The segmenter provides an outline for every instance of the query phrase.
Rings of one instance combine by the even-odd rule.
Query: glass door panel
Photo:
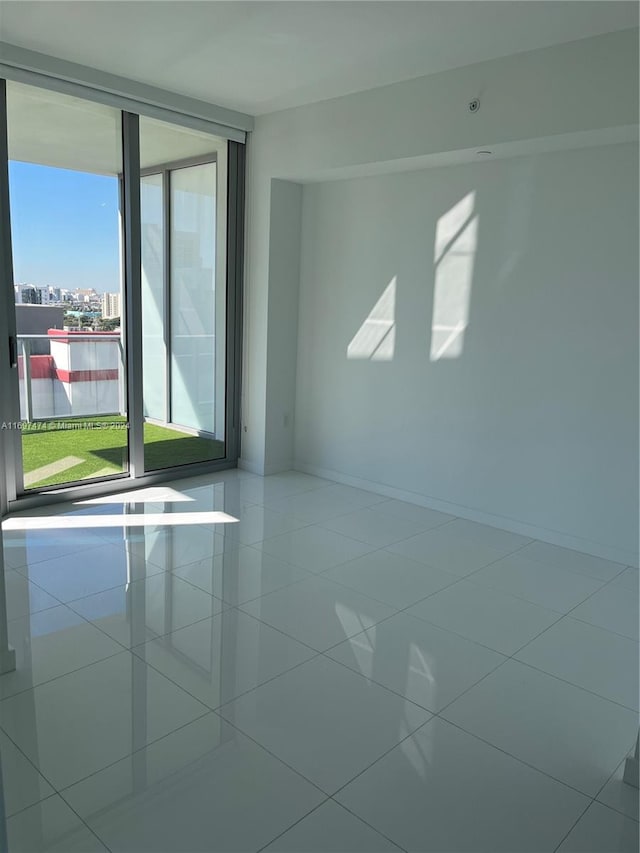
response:
[[[212,436],[215,432],[215,208],[216,163],[210,163],[176,170],[171,173],[171,372],[171,401],[172,419],[175,423]]]
[[[142,253],[142,306],[145,471],[152,470],[219,459],[225,456],[226,224],[226,141],[210,135],[177,128],[157,121],[140,118]]]
[[[11,227],[13,251],[15,321],[17,333],[22,475],[24,491],[123,474],[128,468],[127,414],[125,386],[125,352],[121,333],[124,302],[121,251],[120,176],[122,172],[121,112],[116,109],[10,81],[7,85],[7,114]]]
[[[167,403],[166,366],[167,349],[165,336],[166,328],[165,294],[164,207],[163,176],[159,174],[144,176],[141,180],[141,240],[142,272],[141,280],[143,315],[143,362],[150,367],[143,372],[144,416],[161,422],[165,420]]]

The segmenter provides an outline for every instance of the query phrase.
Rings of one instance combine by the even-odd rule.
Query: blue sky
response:
[[[117,178],[11,161],[9,166],[14,272],[14,282],[70,288],[93,288],[98,292],[119,290],[118,185]]]

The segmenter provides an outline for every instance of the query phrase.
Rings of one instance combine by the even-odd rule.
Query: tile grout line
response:
[[[345,804],[335,799],[334,799],[333,795],[328,798],[338,806],[344,809],[356,818],[362,822],[374,831],[392,843],[403,853],[409,853],[408,849],[403,846],[397,841],[390,837],[354,811]]]
[[[573,831],[585,815],[591,806],[594,801],[590,801],[578,817],[565,834],[560,840],[557,845],[554,849],[553,853],[557,853],[564,842],[569,836]]]
[[[4,569],[17,572],[31,582],[35,583],[28,574],[28,570],[33,567],[39,567],[46,563],[56,560],[63,560],[68,558],[75,554],[81,554],[86,551],[90,551],[96,547],[102,547],[105,543],[98,539],[94,544],[63,554],[36,560],[24,563],[17,567],[12,567],[7,561]],[[2,550],[6,560],[7,549],[6,544]]]
[[[58,791],[45,779],[46,783],[52,788],[52,792],[34,802],[22,807],[9,815],[6,815],[4,819],[8,822],[13,818],[23,813],[29,809],[39,805],[59,795]],[[25,756],[26,760],[30,763],[41,776],[42,775],[29,759]],[[14,745],[18,750],[19,748],[15,744]]]
[[[621,765],[625,764],[626,757],[631,755],[633,751],[629,751],[600,788],[594,798],[594,801],[629,819],[639,823],[640,821],[640,816],[635,818],[625,812],[598,799],[604,790],[613,780]]]
[[[572,612],[611,585],[627,571],[627,568],[623,568],[617,575],[602,583],[601,587],[589,595],[582,601],[564,614],[565,616],[569,616]],[[583,623],[599,629],[607,631],[612,634],[633,641],[635,639],[595,624],[574,616],[572,618]]]
[[[353,782],[360,776],[376,764],[392,751],[396,749],[406,740],[414,736],[421,729],[425,727],[435,718],[440,719],[447,724],[462,731],[469,736],[479,741],[491,749],[495,749],[520,764],[560,785],[573,791],[590,801],[588,805],[596,799],[567,783],[532,765],[522,759],[495,745],[475,734],[466,730],[459,725],[447,719],[440,716],[441,711],[436,713],[424,708],[406,697],[387,687],[374,682],[382,689],[391,693],[430,714],[429,719],[422,723],[386,750],[373,761],[351,778],[344,783],[332,793],[327,795],[330,799],[334,799],[337,794]],[[271,754],[280,761],[286,764],[282,758],[271,752],[266,746],[239,727],[232,723],[220,714],[220,710],[224,705],[218,707],[219,708],[212,712],[217,714],[232,725],[262,748],[267,750]],[[352,674],[358,676],[368,682],[366,677],[352,670],[344,664],[331,658],[327,659],[342,666]],[[324,652],[321,652],[309,661],[304,661],[288,670],[287,673],[314,660],[321,656],[327,657]],[[353,814],[366,823],[378,833],[383,835],[376,827],[370,824],[355,812]],[[318,785],[306,777],[299,771],[287,764],[288,767],[301,775],[308,781],[317,786]],[[258,689],[262,685],[258,685],[245,693],[244,695]],[[499,668],[506,661],[502,661],[492,672]],[[234,699],[224,704],[233,704],[236,700]],[[270,681],[274,680],[281,676],[274,676]],[[339,800],[335,800],[339,805],[343,805]],[[392,841],[397,844],[393,839],[387,839]]]
[[[328,796],[308,812],[289,825],[281,832],[269,840],[269,841],[258,848],[254,853],[261,853],[273,843],[284,835],[290,830],[311,815],[332,799]]]
[[[132,654],[134,654],[133,649],[138,648],[143,645],[154,640],[163,639],[176,631],[191,627],[207,620],[221,615],[231,609],[237,609],[232,605],[228,605],[217,613],[212,615],[203,617],[179,628],[161,635],[157,635],[134,645],[135,646],[126,646],[118,640],[109,634],[100,627],[90,620],[78,613],[66,604],[62,604],[86,624],[90,625],[100,632],[105,637],[120,646],[120,648],[106,656],[82,665],[66,672],[60,674],[34,685],[33,684],[7,696],[0,696],[0,709],[3,702],[8,701],[17,696],[23,695],[28,692],[39,688],[81,671],[95,665],[111,659],[125,652]],[[0,729],[6,733],[0,720]],[[165,675],[156,669],[164,678],[169,678]],[[136,655],[136,657],[141,660],[140,655]],[[250,617],[250,614],[245,614],[243,614]],[[37,611],[41,613],[46,611]],[[6,675],[11,675],[11,672]],[[167,679],[171,681],[173,679]]]
[[[331,794],[329,798],[333,799],[342,791],[384,758],[391,752],[396,749],[406,740],[416,735],[416,733],[430,724],[436,718],[458,729],[491,749],[495,749],[511,759],[557,784],[561,785],[588,800],[584,810],[569,830],[566,835],[561,838],[557,848],[553,848],[555,852],[595,800],[581,791],[527,763],[521,759],[486,741],[478,736],[443,718],[434,713],[430,719],[408,734],[343,785]],[[338,804],[343,805],[340,800],[336,800]]]
[[[381,550],[394,556],[394,553],[387,550],[389,546],[383,546],[351,560],[347,560],[325,569],[318,572],[310,572],[311,576],[310,578],[305,578],[288,585],[282,589],[288,588],[298,583],[309,580],[313,577],[322,577],[326,581],[333,583],[356,594],[369,599],[372,601],[390,608],[394,610],[394,612],[374,623],[375,624],[369,627],[373,627],[387,620],[400,613],[402,613],[419,603],[446,589],[448,589],[461,581],[465,581],[468,576],[458,576],[432,565],[421,563],[411,558],[406,558],[413,562],[415,562],[417,566],[425,568],[432,568],[442,572],[448,574],[453,578],[452,583],[431,593],[402,608],[397,608],[384,602],[358,590],[348,586],[332,578],[326,577],[326,572],[345,565],[350,562],[356,559],[361,559],[361,557],[367,557],[375,553],[379,553]],[[494,652],[498,651],[497,650],[471,639],[458,634],[450,629],[435,625],[435,623],[428,623],[441,630],[454,634],[459,637]],[[345,638],[330,646],[323,650],[321,653],[324,653],[361,633],[367,632],[368,628],[360,631],[355,634]],[[479,571],[484,568],[510,555],[525,546],[524,544],[514,551],[500,557],[488,564],[477,569],[472,572]],[[257,597],[250,601],[256,601],[262,598],[266,598],[280,591],[279,589],[276,589]],[[247,614],[252,616],[270,627],[274,627],[267,622],[252,614]],[[299,642],[304,642],[290,635],[283,631],[285,635]],[[243,604],[233,605],[240,609],[246,604],[251,602],[244,602]],[[442,527],[457,519],[453,519],[438,526]],[[296,564],[290,563],[297,568],[304,568]],[[406,614],[415,618],[419,619],[422,617],[416,617],[411,614]],[[432,529],[437,529],[435,528],[428,528],[430,529],[423,532],[428,532]],[[428,620],[421,619],[423,621],[428,622]],[[306,571],[311,571],[306,569],[302,569]],[[501,652],[497,652],[500,654],[505,654]],[[364,545],[368,543],[360,543]],[[390,543],[394,545],[398,543]],[[334,532],[333,530],[328,532]],[[342,533],[337,535],[343,535]],[[359,541],[358,539],[353,541]],[[404,541],[403,539],[398,541]]]
[[[558,615],[557,619],[532,638],[525,643],[514,652],[510,655],[504,655],[509,659],[513,658],[527,646],[539,638],[543,634],[551,628],[558,624],[561,620],[570,615],[570,613],[582,604],[592,596],[599,592],[602,589],[618,577],[622,573],[620,573],[613,578],[608,581],[604,582],[600,588],[592,593],[585,599],[575,605],[568,611],[564,613],[559,612],[535,603],[529,602],[528,600],[519,598],[519,597],[503,591],[497,588],[492,587],[489,589],[495,589],[503,595],[505,595],[516,600],[526,601],[527,603],[553,614]],[[461,577],[457,580],[462,581],[466,580],[482,570],[487,568],[502,560],[512,556],[520,551],[524,548],[531,543],[527,543],[521,546],[514,551],[507,554],[485,565],[473,571],[467,575]],[[469,640],[490,649],[493,651],[498,651],[498,650],[477,642],[479,641]],[[469,639],[460,634],[449,629],[441,629],[444,630],[449,630],[459,636],[465,639]],[[614,632],[609,631],[609,633],[613,634],[616,636],[620,636],[626,639],[630,639],[630,638],[619,635]],[[436,627],[441,627],[430,621],[426,619],[422,620],[428,622]],[[398,612],[403,612],[408,609],[414,606],[413,604],[405,608]],[[428,598],[440,591],[437,591],[424,598]],[[600,630],[604,630],[606,631],[609,629],[600,628]],[[445,587],[445,589],[449,589],[453,584],[448,587]],[[421,599],[417,603],[426,599]],[[498,652],[501,654],[506,654],[503,652]],[[598,626],[591,626],[596,628],[600,626]],[[571,682],[567,682],[565,683],[571,684]],[[423,618],[421,617],[414,617],[417,618]],[[532,541],[538,541],[537,539]],[[583,621],[582,619],[577,621]],[[521,661],[517,662],[525,663]],[[545,670],[539,670],[543,672]],[[564,678],[559,680],[565,680]],[[591,690],[586,692],[592,692]],[[599,695],[598,693],[593,695]],[[613,699],[608,701],[614,701]],[[584,623],[587,624],[592,624],[590,623]]]
[[[394,606],[373,597],[365,593],[360,592],[360,591],[339,582],[331,578],[326,577],[326,572],[331,570],[331,569],[346,565],[348,562],[352,562],[354,560],[348,560],[329,567],[319,572],[315,572],[311,573],[313,577],[324,577],[324,581],[325,580],[338,585],[343,588],[347,589],[355,593],[387,607],[391,607],[394,611],[394,613],[390,614],[382,619],[377,621],[370,627],[374,627],[374,626],[386,621],[396,615],[400,613],[404,613],[409,609],[419,603],[435,595],[439,592],[449,588],[464,580],[468,577],[467,575],[463,576],[457,576],[452,573],[439,569],[435,566],[427,564],[421,563],[410,558],[406,558],[416,563],[417,567],[418,566],[435,569],[451,575],[454,579],[451,584],[447,585],[447,586],[437,590],[435,590],[422,598],[417,600],[406,606],[402,608],[395,608]],[[412,616],[412,618],[421,619],[421,621],[427,622],[440,630],[447,632],[487,649],[496,653],[505,655],[503,652],[497,652],[497,650],[471,639],[457,633],[448,628],[444,628],[419,617],[415,616],[411,614],[406,614]],[[339,645],[347,641],[360,634],[365,632],[371,628],[367,628],[341,640],[331,646],[328,647],[321,652],[323,654]],[[514,552],[510,552],[502,557],[496,558],[496,560],[488,564],[477,569],[472,572],[473,573],[493,564],[493,562],[497,562],[507,556],[511,556],[512,553],[515,553],[522,548],[526,546],[524,544],[514,551]],[[395,553],[387,550],[388,546],[382,546],[382,547],[361,556],[366,557],[378,552],[383,551],[392,555]],[[252,600],[253,601],[259,600],[261,598],[265,598],[279,591],[280,590],[274,590],[262,596],[259,596]],[[274,627],[268,623],[253,614],[247,614],[252,616],[270,627]],[[292,639],[294,639],[299,642],[302,642],[294,637],[288,634],[285,635],[288,636]],[[444,526],[452,522],[449,521],[439,526]],[[236,605],[240,610],[243,605]],[[306,578],[302,580],[308,580],[311,578]],[[299,566],[295,566],[298,568],[303,568]],[[356,557],[358,558],[353,559],[360,559],[360,557]],[[435,529],[434,527],[429,529]],[[430,532],[428,530],[424,532]],[[292,586],[293,584],[288,585]]]
[[[638,824],[640,821],[623,812],[619,811],[617,808],[599,800],[598,801],[597,796],[590,805],[594,805],[595,804],[601,806],[616,815],[632,822]],[[608,780],[606,784],[611,780]]]
[[[71,811],[93,836],[98,840],[100,844],[104,846],[108,853],[112,853],[112,848],[108,846],[105,840],[100,837],[96,831],[82,818],[71,804],[57,791],[57,795],[61,800]]]
[[[53,683],[64,677],[77,673],[92,666],[102,663],[115,657],[127,650],[119,643],[101,631],[102,634],[117,643],[121,647],[106,656],[82,665],[71,670],[60,674],[34,685],[33,684],[7,696],[0,697],[0,711],[1,711],[3,703],[8,702],[18,696],[22,696],[29,692]],[[0,729],[6,732],[2,725],[0,718]],[[6,673],[10,676],[13,673]],[[83,617],[78,617],[85,621]]]
[[[300,667],[315,660],[323,654],[315,650],[313,655],[295,664],[283,671],[274,675],[254,686],[219,704],[214,709],[189,690],[167,675],[151,662],[147,662],[142,656],[132,649],[131,653],[144,662],[145,664],[171,682],[182,691],[206,707],[209,712],[215,713],[227,722],[230,722],[219,712],[222,708],[233,703],[239,699],[245,696]],[[141,644],[133,648],[140,648],[140,646],[145,644]]]
[[[202,561],[197,560],[192,563],[177,567],[173,569],[166,570],[165,574],[173,575],[191,586],[195,589],[211,596],[216,599],[225,603],[232,607],[237,607],[248,604],[273,593],[290,587],[317,576],[311,571],[284,561],[279,561],[284,565],[305,573],[307,576],[290,581],[274,589],[243,601],[234,603],[220,597],[199,586],[192,580],[175,573],[181,569],[187,568],[191,565]],[[223,556],[222,554],[212,556]]]
[[[509,655],[496,649],[464,636],[456,632],[449,628],[444,628],[422,617],[413,616],[413,614],[406,614],[414,618],[418,618],[439,629],[447,631],[461,638],[474,643],[482,647],[499,654],[501,654],[506,658],[495,669],[488,673],[471,687],[475,686],[485,679],[489,675],[509,660],[513,660],[517,663],[528,667],[535,670],[575,688],[586,692],[599,698],[612,703],[627,710],[634,711],[637,713],[637,709],[634,709],[608,697],[602,695],[572,682],[555,674],[547,672],[547,671],[530,663],[521,660],[516,657],[521,651],[540,637],[549,630],[555,626],[571,613],[573,609],[580,606],[583,602],[580,602],[574,606],[571,610],[566,613],[558,614],[558,618],[553,622],[525,643],[515,651]],[[472,688],[467,688],[465,691],[445,706],[447,707],[471,689]],[[532,605],[547,610],[552,613],[557,614],[557,611],[552,611],[539,605]],[[623,636],[614,633],[616,632],[608,632],[616,636]],[[467,575],[459,580],[466,580]],[[596,590],[592,595],[594,595],[600,590]],[[404,609],[409,609],[414,605],[410,605],[409,608]],[[445,709],[443,707],[438,713]],[[514,596],[509,596],[513,598],[518,598]],[[600,628],[600,630],[608,630],[606,629]],[[628,639],[630,638],[624,637],[622,639]],[[587,625],[591,623],[583,623]],[[591,626],[595,628],[599,626]],[[475,571],[482,571],[479,569]],[[503,594],[508,595],[508,593],[504,593]],[[448,590],[450,587],[446,587]],[[428,598],[432,596],[427,596]],[[435,595],[436,593],[431,594]]]
[[[91,827],[62,796],[60,792],[51,786],[53,789],[52,793],[41,799],[21,809],[6,817],[5,820],[8,828],[9,823],[15,818],[32,808],[39,806],[46,802],[55,798],[61,801],[63,805],[73,813],[83,827],[110,853],[112,853],[111,849],[95,831]],[[77,828],[70,831],[76,832]]]
[[[228,609],[232,609],[237,611],[243,615],[248,617],[268,628],[275,631],[290,640],[314,652],[314,656],[323,653],[306,642],[301,640],[289,634],[281,628],[274,626],[255,615],[242,610],[243,605],[231,605]]]
[[[262,853],[272,844],[320,808],[330,802],[340,809],[343,809],[374,832],[387,840],[404,853],[408,853],[406,849],[388,836],[383,833],[343,804],[333,799],[333,797],[328,795],[326,799],[309,812],[297,820],[283,831],[273,838],[266,844],[259,848],[255,853]]]
[[[252,735],[247,732],[235,723],[226,718],[220,711],[227,705],[233,704],[236,700],[251,693],[270,682],[275,680],[306,664],[310,663],[320,657],[326,657],[323,652],[317,652],[315,655],[308,659],[300,662],[292,667],[283,672],[276,675],[264,682],[251,688],[243,693],[224,703],[220,705],[215,709],[209,708],[208,706],[208,712],[217,716],[224,722],[231,726],[240,733],[240,734],[249,739],[261,749],[264,750],[276,760],[281,763],[285,765],[288,769],[300,776],[306,781],[317,789],[323,794],[324,794],[326,798],[322,803],[318,804],[321,805],[328,800],[333,798],[333,794],[330,794],[326,791],[318,786],[318,784],[314,782],[303,774],[302,772],[286,762],[279,756],[271,751],[268,747],[263,744]],[[410,732],[396,744],[395,744],[387,750],[374,761],[370,766],[371,766],[390,751],[395,748],[402,742],[412,735],[420,728],[428,723],[433,716],[432,712],[427,709],[425,709],[415,703],[412,702],[405,697],[400,694],[395,693],[396,696],[410,702],[413,706],[414,705],[421,710],[432,715],[428,720],[421,724]],[[352,812],[356,817],[368,826],[379,834],[391,841],[402,850],[405,850],[399,844],[386,836],[381,832],[374,827],[361,817]],[[202,700],[200,700],[184,688],[177,684],[177,682],[172,682],[175,684],[194,698],[202,704]],[[170,732],[159,739],[152,743],[156,743],[174,733]],[[338,791],[354,780],[350,779],[342,786],[338,790]],[[329,658],[325,658],[332,662],[344,666],[337,661],[334,661]],[[348,669],[348,667],[344,667],[353,675],[359,675]],[[382,686],[382,689],[394,693],[394,691],[390,691],[389,689]],[[90,775],[94,775],[102,770],[106,769],[108,768],[103,768]],[[347,808],[337,801],[335,802],[344,808]],[[155,669],[152,664],[146,664],[149,666]],[[268,843],[272,843],[275,839],[271,839]],[[138,752],[147,747],[141,747],[141,750],[137,750]],[[353,778],[355,779],[361,773],[359,773]],[[358,677],[364,678],[364,676],[360,676]],[[78,781],[86,781],[84,779]],[[73,784],[78,784],[78,782],[75,782]],[[166,675],[163,677],[168,678]],[[261,624],[267,624],[266,622]],[[195,720],[191,722],[197,722]],[[184,725],[190,725],[188,723]],[[84,778],[90,778],[89,776]],[[300,818],[301,821],[304,818]],[[57,793],[62,793],[61,791]],[[312,811],[316,810],[314,808]],[[306,817],[307,815],[302,816]],[[179,728],[183,728],[183,726]],[[260,848],[261,850],[264,848]],[[346,810],[350,811],[349,809]]]
[[[3,702],[8,701],[16,697],[37,689],[100,663],[127,652],[135,655],[138,659],[142,659],[140,655],[136,654],[134,650],[150,642],[157,640],[162,640],[177,631],[192,627],[202,622],[221,616],[230,610],[235,610],[240,612],[245,616],[252,619],[281,634],[288,639],[305,647],[314,652],[310,660],[322,653],[302,641],[271,625],[259,619],[252,614],[243,611],[237,606],[227,604],[227,606],[217,613],[198,619],[193,622],[163,634],[155,636],[129,647],[125,645],[105,631],[93,622],[75,611],[69,605],[62,603],[55,606],[65,606],[75,615],[86,624],[92,626],[108,639],[120,646],[120,648],[106,656],[82,665],[66,672],[60,674],[34,685],[33,684],[7,696],[0,697],[0,709]],[[147,664],[165,678],[173,683],[183,691],[189,693],[185,689],[179,685],[151,664]],[[8,736],[0,721],[0,729]],[[192,698],[198,698],[191,694]]]
[[[366,545],[374,551],[383,550],[391,545],[436,529],[446,526],[456,519],[450,519],[444,522],[440,522],[434,525],[430,525],[419,531],[411,536],[403,537],[396,541],[387,543],[387,545],[377,546],[348,534],[333,530],[324,526],[324,522],[328,522],[360,510],[369,509],[379,505],[375,504],[370,506],[356,507],[353,510],[323,519],[310,522],[306,519],[301,519],[299,516],[291,515],[301,521],[306,521],[304,528],[299,528],[269,537],[254,543],[252,547],[257,545],[303,529],[311,527],[339,536],[361,545]],[[393,518],[399,518],[397,515]]]
[[[573,791],[591,802],[595,800],[595,796],[588,793],[536,766],[510,752],[506,749],[495,744],[479,735],[472,732],[465,728],[460,724],[445,717],[441,717],[439,712],[434,716],[490,747],[495,749],[512,759],[534,771],[563,786]]]
[[[146,749],[159,743],[171,735],[175,734],[185,728],[202,720],[215,712],[203,705],[205,709],[203,713],[193,719],[181,724],[171,731],[152,740],[142,746],[130,751],[116,759],[84,776],[58,788],[57,789],[47,777],[49,783],[69,807],[73,808],[65,796],[65,792],[77,785],[82,784],[97,775],[113,767],[121,762],[131,758]]]
[[[402,699],[415,705],[431,714],[430,719],[426,721],[411,732],[410,735],[414,734],[421,728],[427,725],[433,718],[437,717],[446,723],[455,727],[490,747],[494,748],[520,763],[562,785],[573,790],[583,796],[595,800],[602,789],[602,787],[595,796],[588,794],[582,790],[559,778],[515,755],[504,748],[497,745],[477,734],[465,728],[461,725],[443,716],[443,712],[469,691],[476,687],[488,677],[492,675],[506,663],[510,658],[500,661],[496,666],[475,682],[444,706],[437,711],[434,711],[413,701],[406,696],[387,686],[352,669],[347,664],[330,657],[328,659],[344,667],[354,674],[359,675],[363,678],[392,693]],[[607,784],[611,776],[609,776],[603,786]],[[612,775],[617,771],[618,764]],[[324,652],[320,654],[327,656]],[[628,710],[625,706],[621,706]]]
[[[542,669],[532,664],[518,659],[513,656],[511,658],[517,663],[541,673],[556,680],[564,683],[576,689],[589,694],[632,713],[638,714],[638,709],[629,707],[618,701],[577,684],[559,676]]]
[[[221,615],[232,608],[229,604],[214,614],[196,619],[192,622],[162,634],[157,634],[130,646],[126,646],[119,640],[108,633],[101,627],[93,622],[88,622],[105,636],[121,646],[121,651],[133,652],[133,649],[144,645],[155,640],[163,640],[171,634],[184,629],[192,627],[200,623]]]

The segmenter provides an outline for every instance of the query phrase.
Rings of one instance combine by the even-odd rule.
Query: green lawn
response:
[[[127,420],[119,415],[88,418],[72,418],[38,423],[22,431],[23,463],[26,488],[36,488],[124,472],[127,467],[127,448],[128,430],[123,427]],[[224,456],[224,443],[183,433],[176,429],[144,423],[145,469],[149,471],[190,463],[214,460]],[[71,456],[81,461],[51,475],[35,478],[32,473],[63,460],[72,461]],[[87,424],[99,425],[93,428],[85,428]]]

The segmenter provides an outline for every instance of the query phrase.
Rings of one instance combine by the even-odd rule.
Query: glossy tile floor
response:
[[[9,852],[186,853],[190,851],[283,851],[333,853],[388,851],[532,852],[638,850],[638,793],[622,782],[622,768],[638,731],[638,570],[296,472],[262,478],[234,471],[111,498],[28,513],[4,521],[4,543],[10,641],[17,651],[18,670],[0,678],[0,754]]]

